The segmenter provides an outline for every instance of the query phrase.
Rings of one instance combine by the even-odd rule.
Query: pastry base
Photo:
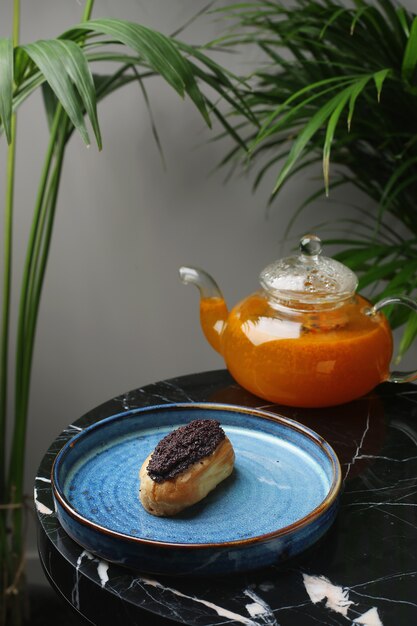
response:
[[[184,509],[200,501],[221,482],[229,476],[233,471],[235,455],[232,444],[226,436],[217,447],[212,454],[193,464],[186,470],[173,479],[168,479],[161,483],[154,482],[147,473],[147,468],[151,455],[146,458],[139,472],[140,482],[140,489],[139,496],[142,504],[147,511],[156,516],[171,516],[175,515]]]

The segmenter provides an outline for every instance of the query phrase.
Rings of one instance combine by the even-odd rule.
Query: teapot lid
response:
[[[314,304],[333,302],[346,299],[356,291],[358,280],[355,274],[345,265],[329,257],[321,256],[322,247],[320,238],[313,234],[307,234],[301,238],[299,246],[301,253],[278,260],[266,267],[260,274],[260,282],[263,288],[273,297],[280,300],[290,300],[294,302]]]

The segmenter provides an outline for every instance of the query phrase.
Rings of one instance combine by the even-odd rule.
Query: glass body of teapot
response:
[[[260,276],[262,289],[246,298],[229,312],[221,292],[212,278],[202,270],[186,267],[179,269],[183,282],[195,284],[200,290],[200,319],[203,332],[210,343],[223,357],[230,373],[241,386],[271,403],[303,407],[324,407],[348,402],[365,394],[383,381],[402,382],[417,379],[416,373],[390,373],[389,368],[393,350],[392,334],[387,319],[380,310],[383,306],[399,302],[417,310],[417,304],[406,297],[388,298],[374,306],[362,296],[356,294],[357,278],[353,272],[333,259],[321,256],[321,241],[314,235],[306,235],[300,242],[301,254],[280,260],[265,268]]]

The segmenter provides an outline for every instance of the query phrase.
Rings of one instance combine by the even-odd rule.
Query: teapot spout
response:
[[[201,298],[215,298],[215,297],[223,299],[223,296],[221,291],[214,279],[206,272],[199,268],[183,266],[179,269],[180,280],[185,284],[193,284],[199,289]]]
[[[186,267],[184,266],[179,269],[180,280],[185,284],[191,284],[196,286],[200,292],[200,321],[202,329],[206,338],[214,349],[221,354],[222,353],[221,342],[222,334],[227,321],[228,311],[223,295],[217,284],[214,280],[208,273],[201,269],[193,267]]]

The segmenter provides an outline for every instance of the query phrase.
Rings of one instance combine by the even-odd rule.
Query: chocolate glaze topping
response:
[[[157,445],[147,466],[147,472],[151,479],[160,484],[168,479],[173,478],[187,469],[194,463],[211,454],[224,438],[225,434],[218,421],[210,419],[208,420],[195,420],[184,426],[180,427],[167,435]]]

